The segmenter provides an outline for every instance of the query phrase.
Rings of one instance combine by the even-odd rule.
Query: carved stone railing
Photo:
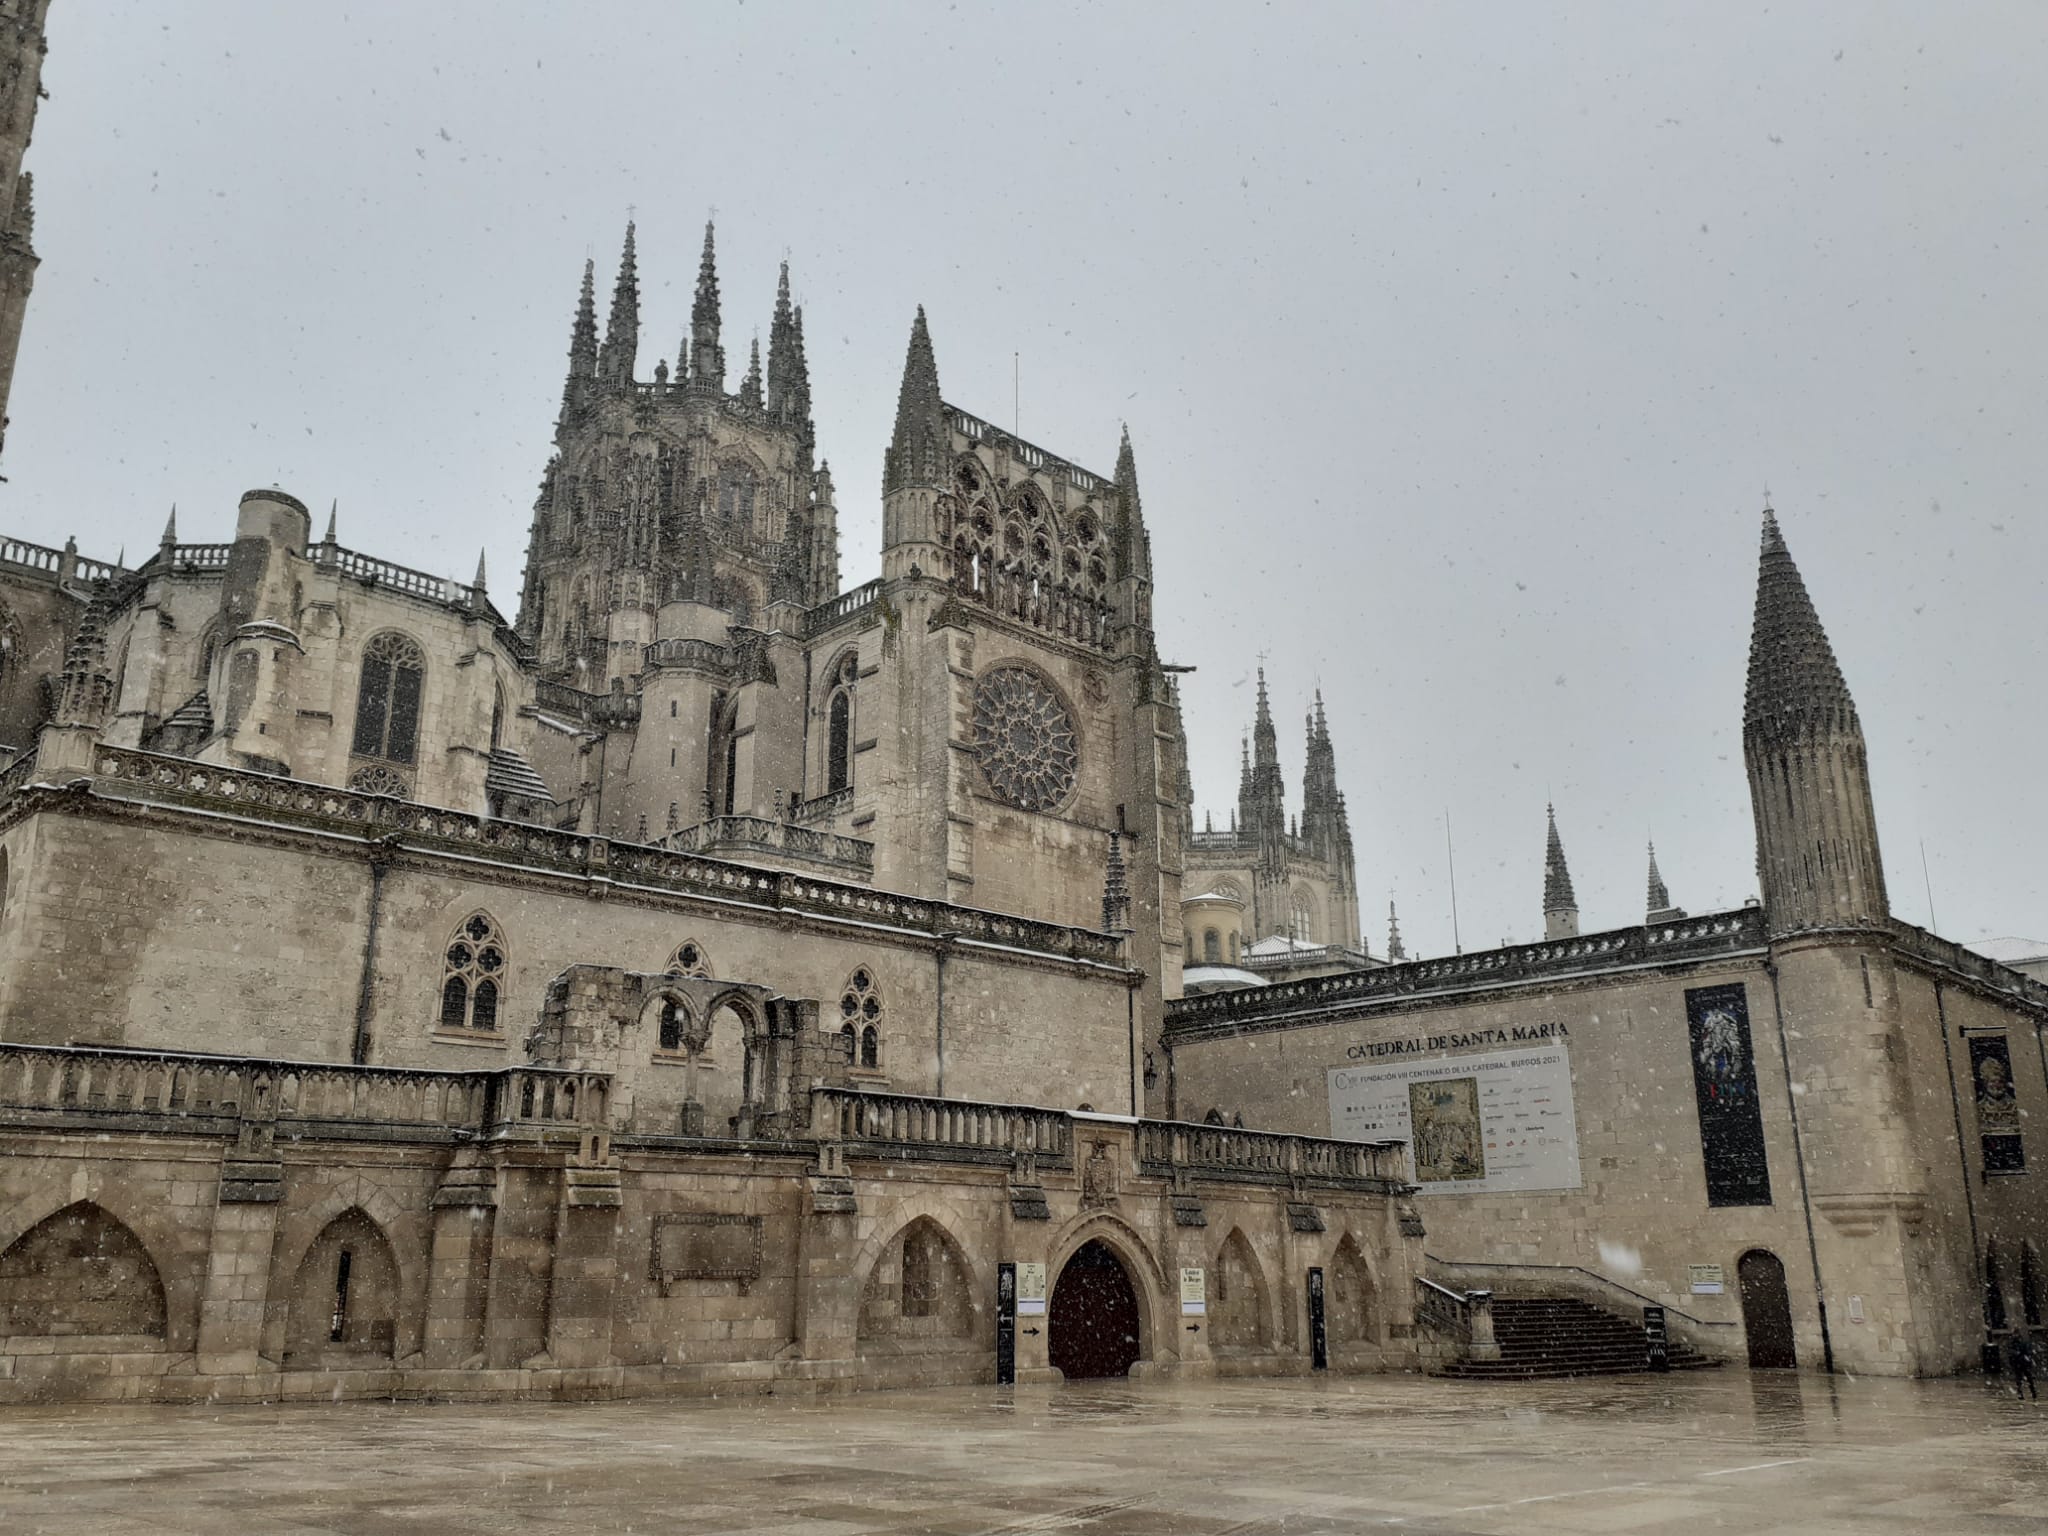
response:
[[[1484,1290],[1457,1292],[1418,1275],[1415,1279],[1415,1308],[1417,1324],[1450,1341],[1461,1358],[1476,1360],[1499,1360],[1501,1354],[1493,1326],[1492,1293]]]
[[[36,748],[32,743],[0,772],[0,801],[4,801],[26,785],[34,780],[37,757]]]
[[[959,1159],[1008,1163],[1021,1154],[1029,1154],[1042,1166],[1065,1166],[1071,1162],[1071,1121],[1064,1111],[1031,1106],[996,1104],[835,1088],[812,1089],[811,1134],[814,1139],[840,1143],[881,1155],[940,1161]]]
[[[1343,964],[1354,969],[1374,963],[1369,954],[1340,945],[1295,947],[1261,954],[1245,949],[1236,963],[1244,969],[1260,974],[1309,965]]]
[[[1342,1013],[1350,1003],[1365,1006],[1378,999],[1493,987],[1529,979],[1711,958],[1762,949],[1765,941],[1762,911],[1748,909],[1674,922],[1456,956],[1407,963],[1172,1000],[1165,1006],[1168,1031],[1195,1035],[1210,1027],[1229,1029],[1285,1020],[1304,1013]]]
[[[1359,1142],[1202,1125],[1188,1122],[1144,1120],[1138,1126],[1137,1157],[1142,1170],[1164,1174],[1182,1170],[1199,1177],[1265,1183],[1305,1183],[1406,1185],[1404,1142]]]
[[[617,692],[591,692],[551,679],[537,679],[535,683],[535,704],[542,709],[571,716],[576,722],[602,727],[632,725],[641,718],[641,698],[637,693]]]
[[[193,573],[205,571],[222,571],[226,569],[233,545],[229,543],[209,543],[205,544],[180,544],[171,547],[171,570],[181,573]]]
[[[667,638],[650,643],[643,649],[643,664],[646,668],[669,667],[690,667],[718,673],[730,672],[735,661],[731,648],[719,642],[694,638]]]
[[[262,816],[274,822],[431,853],[447,852],[486,862],[745,903],[767,911],[803,913],[921,931],[936,937],[994,945],[1126,970],[1120,936],[909,897],[805,873],[757,867],[653,845],[628,843],[532,824],[481,816],[323,785],[102,744],[95,749],[94,774],[109,787],[158,803]],[[801,840],[818,838],[826,848],[861,841],[768,821]]]
[[[156,1132],[221,1133],[245,1118],[274,1121],[289,1133],[318,1136],[350,1130],[505,1135],[530,1131],[602,1129],[606,1126],[610,1099],[609,1075],[533,1067],[466,1072],[313,1063],[117,1048],[0,1044],[0,1117],[32,1122],[85,1116],[102,1123],[125,1123]]]
[[[864,878],[872,875],[874,844],[863,840],[782,821],[750,816],[724,816],[666,835],[660,845],[665,848],[684,853],[759,853],[847,871]]]
[[[874,604],[880,594],[882,581],[878,578],[841,594],[810,610],[805,621],[806,638],[813,637],[857,615]]]
[[[2048,985],[1989,957],[1903,921],[1894,920],[1888,925],[1894,942],[1909,955],[1946,970],[1986,988],[2028,1003],[2037,1009],[2048,1010]]]
[[[16,539],[0,539],[0,566],[9,566],[48,577],[58,583],[86,586],[101,580],[110,580],[125,568],[77,555],[75,544],[68,542],[61,550]]]
[[[947,404],[944,408],[950,428],[977,442],[999,435],[1007,441],[1013,454],[1031,470],[1064,477],[1070,483],[1086,492],[1100,492],[1110,488],[1111,482],[1064,459],[1002,430],[956,407]]]
[[[345,574],[369,583],[443,605],[466,610],[476,606],[477,592],[472,586],[402,566],[338,546],[318,545],[311,552],[318,558],[329,558]]]
[[[793,803],[788,810],[788,819],[801,825],[807,825],[822,821],[830,821],[851,807],[853,799],[853,790],[850,784],[828,793]]]

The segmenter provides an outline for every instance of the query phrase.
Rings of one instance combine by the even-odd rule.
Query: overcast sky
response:
[[[1757,889],[1739,718],[1765,484],[1861,707],[1894,909],[1927,923],[1923,840],[1941,932],[2048,936],[2042,862],[2044,466],[2048,360],[2048,6],[1519,6],[456,5],[55,0],[33,168],[41,261],[14,388],[0,530],[105,556],[152,547],[173,500],[186,540],[227,538],[240,491],[275,481],[323,512],[338,498],[342,543],[466,580],[481,546],[509,613],[559,394],[581,261],[598,259],[601,315],[629,207],[639,222],[644,378],[684,333],[704,218],[716,207],[728,357],[767,322],[783,254],[805,307],[819,440],[838,482],[846,584],[877,573],[880,469],[913,306],[927,306],[946,398],[1102,473],[1129,421],[1155,546],[1161,653],[1198,669],[1183,685],[1198,804],[1225,824],[1263,653],[1296,810],[1304,707],[1321,684],[1349,803],[1373,951],[1392,892],[1412,948],[1452,948],[1444,815],[1451,815],[1464,946],[1539,936],[1544,800],[1554,798],[1587,930],[1641,921],[1647,836],[1682,907],[1735,906]]]

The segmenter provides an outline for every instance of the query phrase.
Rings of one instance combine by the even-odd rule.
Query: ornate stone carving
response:
[[[1082,1169],[1081,1184],[1081,1203],[1084,1208],[1101,1208],[1114,1206],[1118,1198],[1118,1171],[1116,1155],[1111,1143],[1097,1140],[1091,1144],[1091,1151]]]
[[[1078,768],[1078,742],[1070,710],[1054,688],[1032,670],[1007,665],[989,670],[976,684],[973,713],[973,745],[976,759],[992,792],[1002,800],[1023,810],[1042,811],[1056,808],[1072,794]]]

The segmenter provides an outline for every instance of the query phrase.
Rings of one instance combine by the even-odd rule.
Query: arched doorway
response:
[[[1139,1357],[1140,1318],[1136,1295],[1126,1270],[1109,1247],[1100,1240],[1091,1240],[1076,1251],[1063,1267],[1052,1291],[1049,1313],[1049,1360],[1068,1379],[1124,1377]]]
[[[1743,1254],[1738,1262],[1738,1283],[1750,1365],[1754,1369],[1793,1369],[1797,1364],[1784,1264],[1773,1253],[1758,1249]]]

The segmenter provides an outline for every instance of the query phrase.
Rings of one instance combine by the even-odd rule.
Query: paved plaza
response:
[[[1726,1371],[1504,1387],[1399,1378],[931,1390],[838,1399],[564,1405],[353,1405],[12,1410],[0,1415],[0,1530],[10,1533],[275,1532],[397,1536],[433,1532],[948,1533],[1096,1532],[1108,1536],[1241,1536],[1395,1528],[1427,1532],[1770,1532],[1865,1536],[1938,1531],[1950,1536],[2048,1530],[2048,1414],[1973,1382],[1846,1380]]]

